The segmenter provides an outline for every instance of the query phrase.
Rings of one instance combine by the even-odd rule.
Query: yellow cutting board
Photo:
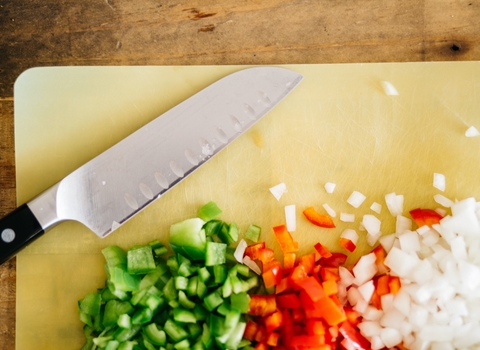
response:
[[[454,200],[474,196],[480,200],[480,137],[467,138],[464,131],[472,125],[480,130],[480,62],[305,65],[285,66],[304,75],[304,80],[294,92],[249,131],[189,177],[111,235],[102,240],[78,223],[63,223],[46,234],[17,256],[16,349],[79,349],[82,345],[82,327],[77,315],[77,301],[90,291],[102,286],[105,279],[101,249],[114,243],[125,248],[157,239],[167,243],[167,230],[172,223],[193,216],[201,205],[213,199],[223,210],[222,218],[228,222],[235,221],[243,232],[251,222],[262,226],[262,238],[278,251],[279,247],[273,237],[271,227],[285,222],[284,205],[296,204],[297,230],[291,233],[300,244],[300,253],[310,252],[314,243],[320,241],[335,251],[343,251],[337,243],[343,228],[355,228],[360,235],[358,250],[350,257],[350,263],[370,249],[359,226],[363,214],[376,214],[382,221],[381,231],[385,234],[394,232],[395,222],[386,208],[384,195],[393,192],[405,195],[404,212],[419,206],[437,208],[432,196],[441,192],[432,186],[434,172],[445,174],[448,186],[443,194]],[[15,127],[18,203],[24,203],[130,133],[221,77],[245,67],[235,66],[148,67],[64,67],[31,69],[21,75],[15,85]],[[301,213],[304,208],[312,205],[320,212],[325,202],[337,211],[337,229],[322,229],[308,223]],[[354,189],[366,195],[366,200],[357,210],[345,202]],[[288,190],[278,202],[268,190],[282,181]],[[389,81],[397,88],[399,96],[387,96],[382,88],[381,81]],[[355,214],[355,223],[344,223],[339,221],[340,212]],[[328,195],[323,187],[326,182],[337,183],[335,192]],[[369,209],[374,201],[383,205],[382,213],[378,215]]]

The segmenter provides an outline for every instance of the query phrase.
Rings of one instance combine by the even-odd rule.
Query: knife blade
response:
[[[153,120],[71,173],[47,190],[15,210],[0,220],[0,264],[6,261],[49,229],[63,221],[72,220],[80,222],[102,238],[108,235],[148,205],[160,197],[218,153],[263,117],[292,91],[302,81],[303,76],[288,69],[276,67],[255,67],[241,70],[224,77]]]

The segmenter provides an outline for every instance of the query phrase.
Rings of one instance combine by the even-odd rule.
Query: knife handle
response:
[[[19,251],[44,233],[44,231],[37,219],[29,208],[27,204],[23,204],[12,212],[0,220],[0,264],[2,264],[11,258]]]

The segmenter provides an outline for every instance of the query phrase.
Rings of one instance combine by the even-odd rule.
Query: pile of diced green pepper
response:
[[[237,262],[233,256],[234,248],[229,246],[238,240],[238,226],[214,219],[222,211],[211,201],[199,210],[197,218],[189,219],[171,226],[169,241],[173,254],[157,240],[146,245],[131,248],[127,252],[117,246],[106,247],[102,252],[106,260],[105,268],[107,273],[106,286],[96,292],[88,293],[79,303],[80,320],[84,323],[86,342],[81,350],[120,350],[199,349],[249,349],[250,342],[242,338],[246,324],[245,316],[249,308],[249,292],[258,292],[262,287],[259,277],[246,266]]]

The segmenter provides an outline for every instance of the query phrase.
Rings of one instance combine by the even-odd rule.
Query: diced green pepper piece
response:
[[[224,283],[222,287],[222,296],[223,298],[227,298],[232,294],[233,290],[231,282],[230,276],[228,276]]]
[[[212,311],[220,305],[222,304],[223,300],[222,296],[221,295],[218,291],[215,291],[205,297],[204,302],[204,306],[205,306],[207,310]]]
[[[120,344],[121,343],[116,340],[109,340],[105,348],[105,350],[117,350]]]
[[[240,312],[245,313],[249,311],[250,297],[247,293],[243,292],[240,293],[231,295],[230,298],[231,307],[240,310]]]
[[[127,251],[127,261],[128,273],[136,275],[141,274],[145,274],[150,272],[155,271],[156,267],[153,255],[152,248],[149,246],[141,246],[143,247],[133,248]]]
[[[238,274],[242,275],[240,276],[249,277],[250,275],[250,268],[246,265],[240,264],[236,264],[238,265],[234,265],[238,268],[236,269],[238,273]]]
[[[109,300],[105,305],[103,316],[103,327],[109,327],[113,326],[117,324],[118,317],[123,314],[131,314],[134,310],[133,306],[127,301]]]
[[[221,209],[219,208],[215,202],[211,201],[201,207],[198,211],[197,216],[204,221],[208,222],[209,221],[213,219],[222,213]]]
[[[113,335],[113,338],[118,341],[122,343],[127,341],[133,338],[141,329],[141,325],[132,325],[131,329],[126,329],[118,328]]]
[[[189,334],[189,338],[191,339],[195,339],[201,335],[202,333],[202,327],[197,323],[188,323],[187,326]]]
[[[201,338],[201,340],[203,344],[206,349],[210,349],[212,347],[213,341],[212,333],[211,333],[209,325],[206,323],[204,323],[203,326],[203,330]]]
[[[205,296],[208,290],[208,289],[205,283],[199,280],[198,279],[197,285],[196,294],[201,300]]]
[[[134,350],[134,346],[138,344],[138,342],[136,341],[125,341],[120,344],[117,350]]]
[[[179,291],[178,296],[179,296],[178,300],[181,306],[188,309],[193,309],[195,305],[195,303],[188,298],[184,291]]]
[[[178,294],[177,295],[177,290],[175,287],[175,278],[173,277],[171,277],[163,289],[164,296],[170,301],[176,299]]]
[[[153,344],[158,346],[162,346],[166,345],[167,340],[165,331],[160,329],[159,330],[157,326],[154,322],[143,328],[144,333],[147,337],[149,341]]]
[[[79,301],[79,307],[81,311],[88,315],[97,316],[100,314],[101,304],[101,294],[94,292],[89,292],[83,299]]]
[[[104,255],[108,269],[115,267],[118,267],[124,270],[126,270],[127,266],[127,253],[121,248],[117,246],[113,245],[107,247],[102,250],[102,254]]]
[[[195,315],[197,321],[202,321],[208,318],[209,313],[202,305],[198,304],[194,307],[193,311]]]
[[[136,276],[128,273],[126,270],[119,267],[112,267],[114,268],[109,268],[108,272],[108,276],[109,280],[112,284],[110,287],[113,294],[117,295],[116,291],[124,291],[122,292],[134,291],[139,288],[140,280],[140,276]],[[112,285],[115,288],[112,291]]]
[[[147,288],[156,284],[162,275],[166,274],[168,271],[166,264],[162,262],[162,263],[157,264],[155,270],[145,275],[140,282],[139,287],[139,289],[143,289]]]
[[[225,254],[227,246],[228,245],[224,243],[210,242],[206,242],[205,265],[208,266],[212,266],[224,264],[226,262],[226,258]]]
[[[197,291],[198,280],[198,276],[195,275],[195,276],[190,277],[188,281],[188,285],[186,291],[187,295],[190,297],[196,295]]]
[[[226,245],[230,245],[238,240],[239,231],[238,227],[235,223],[231,223],[230,225],[223,223],[219,232],[218,231],[218,236],[222,242],[228,244]]]
[[[112,338],[112,336],[100,336],[95,338],[94,337],[93,341],[95,345],[101,348],[105,348],[107,346],[108,340],[109,342]]]
[[[188,337],[188,333],[180,326],[170,319],[169,319],[165,322],[164,329],[165,333],[176,343]]]
[[[188,258],[194,260],[205,260],[205,247],[206,239],[205,232],[202,227],[205,223],[202,219],[198,218],[191,218],[178,223],[171,225],[170,230],[170,235],[169,239],[170,245],[174,252],[182,254]]]
[[[182,276],[179,276],[175,277],[175,288],[178,290],[186,290],[188,286],[188,282],[189,282],[188,278]]]
[[[214,280],[216,284],[220,284],[224,283],[227,277],[227,267],[224,265],[215,265],[214,264],[213,269]]]
[[[258,225],[251,224],[247,229],[247,230],[244,235],[245,237],[246,238],[256,243],[258,243],[261,233],[261,227],[257,226]]]
[[[204,228],[206,236],[207,237],[217,236],[223,224],[223,221],[219,220],[209,220],[204,226]]]
[[[198,270],[198,276],[200,280],[200,281],[205,282],[209,279],[211,275],[207,268],[208,267],[203,267]]]
[[[185,339],[179,342],[174,345],[174,348],[178,350],[189,350],[190,348],[190,341],[187,339]]]
[[[127,314],[123,314],[118,317],[117,324],[118,326],[124,329],[130,329],[132,328],[132,324],[130,316]]]
[[[157,349],[148,339],[143,333],[142,340],[141,344],[143,344],[144,349],[149,350],[157,350]],[[135,350],[135,348],[133,349]]]
[[[180,308],[176,308],[173,312],[173,318],[176,322],[189,323],[196,323],[197,321],[194,313],[188,310]]]
[[[149,245],[152,249],[154,253],[157,257],[162,255],[168,253],[168,249],[158,240],[155,240],[151,242],[150,241]]]
[[[229,336],[226,343],[226,348],[229,349],[235,349],[239,348],[239,345],[242,340],[245,330],[246,326],[246,322],[238,322],[237,324]]]
[[[137,325],[143,324],[147,323],[151,321],[153,317],[153,311],[149,308],[144,308],[137,310],[132,316],[132,324]]]
[[[229,313],[230,309],[230,306],[228,302],[226,301],[224,301],[216,310],[220,315],[225,316]]]

